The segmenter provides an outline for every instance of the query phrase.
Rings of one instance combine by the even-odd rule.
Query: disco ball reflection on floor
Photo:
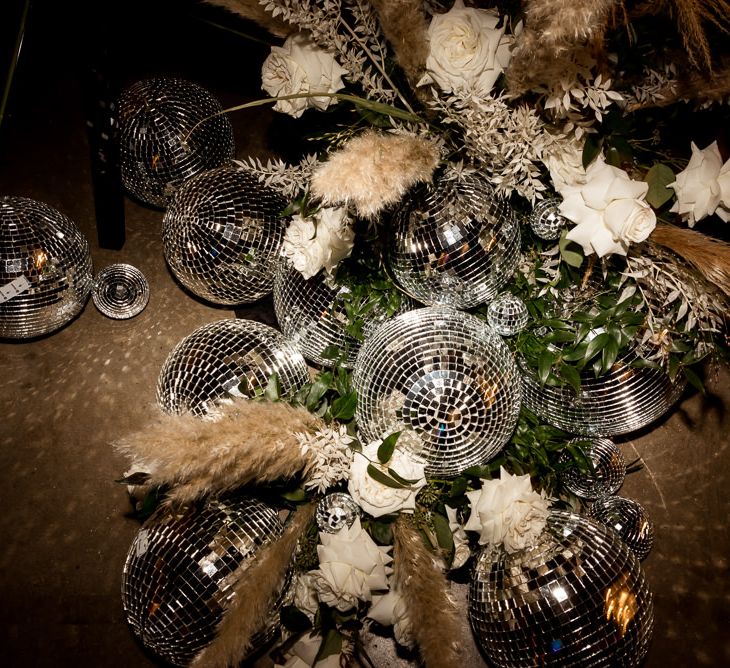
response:
[[[171,78],[156,78],[137,82],[122,92],[118,103],[119,125],[119,148],[122,182],[127,191],[143,202],[164,209],[172,196],[185,180],[202,171],[218,167],[234,157],[234,138],[231,124],[218,101],[206,90],[192,82]]]
[[[163,229],[163,244],[165,257],[172,271],[179,281],[195,294],[216,304],[235,305],[256,301],[272,291],[275,267],[286,227],[286,219],[281,215],[287,204],[286,200],[274,190],[261,184],[255,176],[244,170],[229,165],[198,174],[185,182],[174,196],[164,216]]]
[[[25,339],[47,334],[58,329],[71,320],[83,310],[93,287],[92,262],[88,241],[69,218],[46,204],[28,198],[7,196],[0,198],[0,338]]]
[[[458,308],[468,308],[489,302],[512,275],[519,258],[520,234],[518,222],[509,204],[497,198],[492,188],[485,179],[475,174],[466,174],[460,179],[436,177],[434,184],[422,184],[411,190],[401,201],[390,218],[387,261],[393,275],[404,291],[419,301],[429,305],[449,305]]]
[[[525,666],[579,666],[592,667],[639,666],[647,652],[653,629],[653,598],[639,561],[614,531],[591,519],[562,511],[553,511],[540,538],[529,548],[510,554],[501,549],[486,547],[478,557],[469,592],[469,617],[476,640],[493,665],[505,668],[521,668]]]
[[[309,380],[308,370],[302,354],[288,342],[279,331],[265,324],[245,319],[227,319],[203,325],[186,337],[171,351],[162,367],[157,384],[157,400],[163,411],[174,414],[191,413],[201,417],[214,411],[217,403],[233,397],[252,396],[266,387],[275,372],[278,377],[282,392],[287,394],[298,389]]]
[[[123,569],[122,598],[126,618],[134,633],[144,646],[158,657],[175,666],[189,666],[194,659],[215,637],[217,628],[234,599],[238,582],[258,550],[282,533],[283,526],[275,509],[258,500],[247,497],[233,499],[208,501],[202,509],[191,506],[180,509],[159,508],[140,530],[131,546]],[[279,599],[266,623],[253,639],[254,650],[272,639],[277,630]]]
[[[474,316],[445,307],[428,307],[404,313],[384,323],[363,345],[356,359],[353,381],[358,397],[356,419],[364,442],[379,439],[397,431],[406,430],[400,439],[415,444],[418,453],[427,460],[427,473],[436,476],[454,476],[466,468],[486,462],[497,454],[511,437],[520,410],[520,383],[515,362],[505,343],[487,324]]]

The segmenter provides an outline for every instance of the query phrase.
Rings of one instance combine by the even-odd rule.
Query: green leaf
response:
[[[608,334],[609,338],[605,346],[602,351],[602,369],[604,373],[610,370],[615,362],[619,352],[619,343],[617,339]]]
[[[317,378],[311,385],[309,392],[306,398],[305,405],[306,408],[311,411],[315,410],[322,398],[329,388],[329,383],[324,382],[322,378]]]
[[[366,529],[375,542],[379,545],[392,545],[394,540],[392,530],[392,522],[386,521],[380,519],[367,522]]]
[[[547,349],[543,350],[538,359],[537,366],[537,371],[538,379],[541,385],[545,384],[550,374],[551,368],[557,357],[556,354]]]
[[[450,529],[448,519],[439,513],[433,513],[432,518],[434,529],[439,546],[446,551],[451,551],[454,547],[453,535]]]
[[[279,615],[282,626],[293,633],[300,633],[313,627],[306,614],[293,605],[288,605],[281,608]]]
[[[703,383],[701,379],[690,367],[684,366],[682,369],[684,375],[688,382],[696,389],[704,395],[707,394]]]
[[[354,416],[357,405],[357,395],[355,391],[353,391],[343,396],[339,397],[332,402],[332,406],[331,413],[332,417],[341,421],[350,421]]]
[[[413,485],[419,482],[419,479],[408,479],[403,477],[399,474],[392,468],[388,467],[387,470],[389,475],[393,476],[393,479],[402,484],[409,486]]]
[[[560,368],[559,372],[561,377],[572,388],[576,395],[580,394],[581,386],[581,379],[580,374],[576,368],[568,364],[563,364]]]
[[[588,362],[605,347],[610,339],[610,337],[606,332],[602,332],[594,337],[587,345],[585,353],[583,358],[586,363]]]
[[[577,248],[578,246],[566,238],[567,236],[568,230],[563,230],[559,243],[559,247],[561,258],[571,267],[579,268],[582,264],[584,258],[581,252],[569,248],[569,246],[573,246],[573,248]]]
[[[659,208],[675,195],[675,191],[666,186],[675,180],[675,176],[671,168],[664,164],[656,162],[648,172],[645,179],[649,186],[645,199],[655,209]]]
[[[585,170],[588,167],[598,155],[602,148],[603,142],[603,138],[593,134],[588,134],[583,148],[582,157],[582,163]]]
[[[407,488],[408,486],[397,481],[376,467],[372,464],[368,464],[367,471],[370,476],[379,483],[392,488],[401,489]]]
[[[322,351],[321,356],[322,358],[330,360],[335,360],[339,358],[342,354],[341,350],[338,345],[330,344]]]
[[[295,503],[305,501],[307,497],[306,493],[303,488],[299,487],[298,488],[291,490],[286,491],[281,494],[282,497],[287,500]]]
[[[491,476],[492,469],[488,466],[475,465],[467,468],[461,474],[471,477],[489,479]]]
[[[398,431],[387,436],[379,447],[377,453],[378,460],[383,464],[384,464],[390,460],[392,456],[398,439],[402,431]]]
[[[281,395],[281,386],[279,376],[277,373],[273,373],[270,377],[266,387],[264,391],[264,395],[267,400],[274,402],[279,400]]]
[[[327,631],[327,632],[323,639],[314,661],[314,664],[330,656],[338,655],[341,653],[342,645],[342,636],[336,629],[332,628]]]
[[[463,495],[467,491],[468,485],[468,481],[464,476],[460,476],[454,479],[451,485],[451,489],[449,493],[449,497],[452,498],[457,497]]]

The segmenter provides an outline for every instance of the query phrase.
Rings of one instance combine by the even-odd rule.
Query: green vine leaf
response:
[[[398,439],[402,431],[398,431],[387,436],[379,447],[377,452],[378,460],[383,464],[387,463],[391,459]]]
[[[396,480],[376,467],[372,464],[368,464],[367,471],[370,476],[375,480],[386,486],[393,488],[400,489],[408,488],[409,485],[400,483]]]
[[[664,164],[660,163],[655,163],[648,172],[645,179],[649,186],[645,200],[655,209],[659,208],[674,196],[675,190],[666,187],[675,180],[675,176],[671,168]]]

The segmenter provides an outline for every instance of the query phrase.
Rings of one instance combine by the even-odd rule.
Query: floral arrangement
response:
[[[606,375],[621,359],[633,367],[652,367],[702,388],[697,362],[726,352],[726,303],[730,292],[729,245],[698,229],[730,218],[730,164],[719,136],[702,147],[666,140],[690,112],[727,116],[730,77],[727,54],[712,52],[713,35],[730,31],[726,0],[643,2],[539,0],[470,4],[432,0],[263,0],[220,3],[264,24],[283,39],[262,65],[262,84],[277,111],[295,117],[326,111],[334,122],[297,166],[249,159],[238,164],[291,201],[283,254],[306,280],[321,274],[329,284],[346,286],[347,333],[362,340],[364,319],[376,307],[391,316],[400,305],[400,291],[385,269],[382,254],[384,219],[413,185],[431,181],[437,171],[457,180],[476,171],[522,219],[522,259],[508,289],[525,302],[531,319],[525,329],[505,341],[542,385],[566,387],[578,394],[586,377]],[[427,666],[458,666],[459,612],[449,593],[449,579],[485,544],[513,552],[529,546],[542,531],[551,507],[581,508],[581,502],[561,485],[566,451],[576,467],[591,470],[581,443],[523,409],[511,440],[495,458],[448,480],[429,477],[408,432],[383,434],[373,442],[359,442],[351,374],[342,364],[345,351],[334,348],[322,352],[333,363],[293,396],[281,397],[275,376],[264,393],[223,408],[214,423],[168,415],[122,445],[134,464],[128,481],[173,503],[222,494],[246,484],[268,485],[306,529],[288,545],[295,564],[294,595],[280,615],[288,638],[279,655],[286,668],[337,666],[365,658],[358,634],[364,626],[391,627],[397,642],[418,652]],[[348,492],[359,509],[352,521],[335,533],[319,532],[309,520],[317,501],[331,492]],[[564,226],[556,239],[540,238],[528,225],[534,206],[552,200]],[[239,659],[249,647],[250,636],[238,634]],[[268,577],[270,595],[278,584]],[[473,313],[486,318],[486,306]]]

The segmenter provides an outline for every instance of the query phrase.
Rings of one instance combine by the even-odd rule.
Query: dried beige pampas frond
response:
[[[133,471],[149,473],[146,486],[170,486],[168,497],[170,502],[186,503],[210,494],[217,495],[251,482],[263,482],[293,477],[305,468],[308,462],[302,452],[294,432],[314,431],[319,424],[318,420],[303,408],[295,408],[283,402],[261,402],[242,399],[221,408],[218,420],[202,420],[191,415],[162,415],[139,432],[125,438],[116,445],[117,449],[131,459]]]
[[[726,0],[671,0],[673,5],[677,24],[685,50],[692,64],[699,68],[704,67],[707,71],[712,72],[712,55],[709,41],[704,26],[708,22],[726,33],[730,32],[730,2]]]
[[[464,646],[459,611],[448,593],[448,582],[438,563],[425,546],[421,537],[405,517],[401,515],[393,526],[395,575],[398,590],[403,598],[410,618],[419,622],[412,624],[412,631],[426,668],[461,668],[460,648]]]
[[[264,625],[270,613],[280,587],[291,562],[299,539],[314,515],[315,504],[308,504],[297,509],[289,520],[282,536],[259,550],[254,559],[235,585],[235,594],[232,605],[226,612],[218,627],[215,639],[197,655],[191,665],[195,668],[225,668],[238,665],[250,651],[252,638]]]
[[[203,2],[223,8],[248,20],[252,21],[273,35],[279,37],[286,37],[292,33],[296,32],[297,28],[268,13],[262,5],[256,0],[203,0]]]
[[[694,267],[708,282],[721,290],[726,296],[730,297],[730,244],[707,236],[699,232],[670,225],[658,225],[649,238],[655,243],[670,249]]]
[[[427,31],[428,25],[422,0],[371,0],[371,4],[376,8],[380,21],[380,26],[388,42],[392,45],[397,62],[403,70],[414,89],[424,73],[426,61],[429,51]]]
[[[368,130],[348,142],[315,170],[312,180],[312,193],[326,205],[352,204],[360,216],[367,218],[373,217],[384,208],[399,201],[409,187],[418,182],[430,180],[439,160],[439,149],[427,139],[412,135],[390,134]]]

